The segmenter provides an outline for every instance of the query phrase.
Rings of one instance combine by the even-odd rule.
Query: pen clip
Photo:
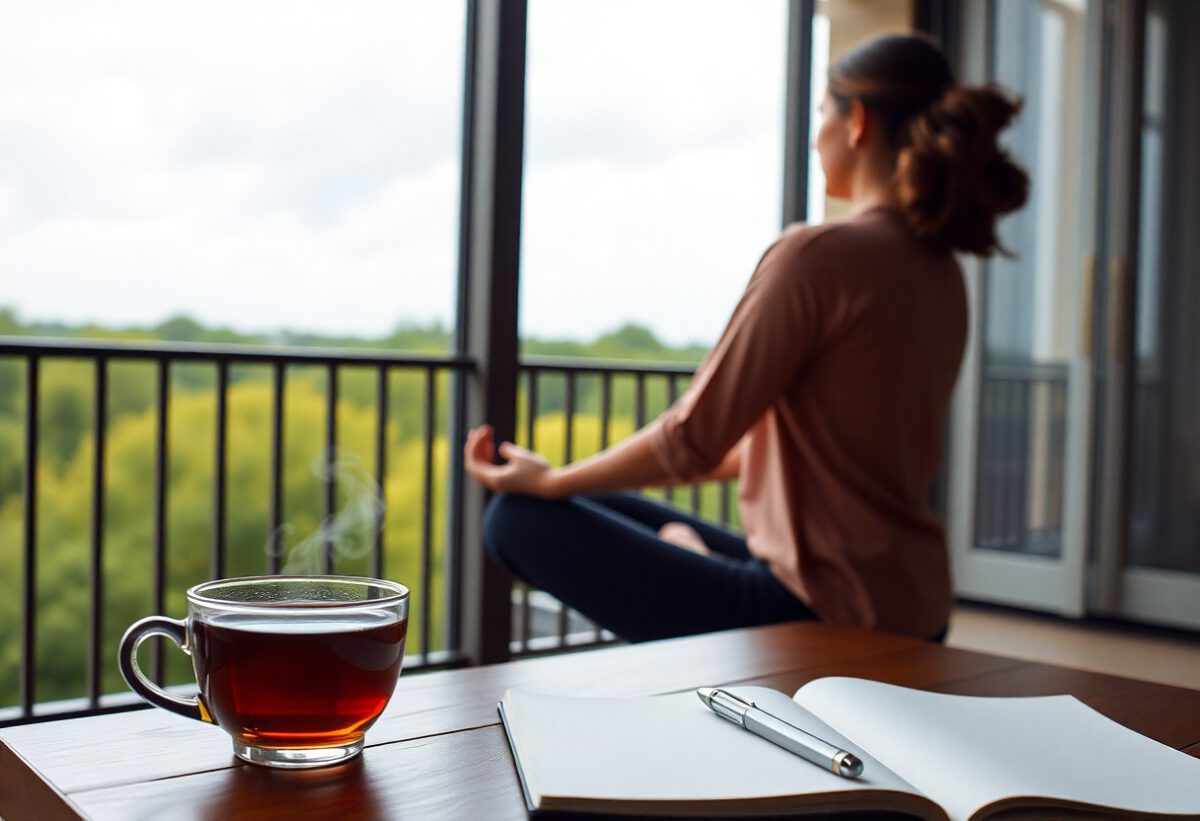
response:
[[[747,709],[755,707],[757,705],[752,701],[747,700],[730,691],[720,688],[712,688],[711,696],[719,696],[725,699],[730,700]]]
[[[703,699],[711,709],[720,716],[745,727],[744,721],[747,711],[756,706],[753,702],[742,698],[735,694],[720,688],[710,688]]]

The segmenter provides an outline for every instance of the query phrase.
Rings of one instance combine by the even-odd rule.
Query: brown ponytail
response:
[[[1019,112],[1021,104],[993,86],[957,86],[943,53],[931,40],[915,35],[890,35],[867,41],[840,58],[829,71],[829,93],[844,110],[856,98],[879,117],[897,155],[893,184],[913,234],[938,248],[987,256],[1004,251],[996,237],[996,218],[1023,205],[1028,195],[1028,177],[997,144],[997,137]]]

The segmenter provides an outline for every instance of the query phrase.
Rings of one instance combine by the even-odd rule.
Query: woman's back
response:
[[[741,482],[742,513],[751,551],[769,562],[778,576],[828,620],[931,636],[945,626],[951,595],[942,528],[926,500],[941,458],[942,424],[966,342],[967,308],[962,276],[951,254],[934,252],[914,238],[899,213],[879,207],[846,220],[788,231],[764,258],[757,276],[781,280],[766,287],[799,290],[796,342],[777,341],[798,363],[780,363],[792,376],[782,394],[751,430],[743,455]],[[738,390],[754,390],[742,380]]]
[[[880,207],[842,222],[811,229],[814,233],[797,252],[797,264],[809,269],[795,274],[812,278],[825,301],[821,350],[793,385],[793,402],[806,408],[808,417],[837,428],[834,443],[847,461],[847,469],[863,473],[864,482],[877,481],[893,495],[894,504],[906,507],[923,501],[938,464],[941,420],[955,382],[967,336],[966,295],[960,270],[952,255],[934,253],[913,239],[897,213]]]

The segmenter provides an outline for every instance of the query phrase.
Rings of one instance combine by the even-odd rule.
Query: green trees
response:
[[[215,400],[211,390],[174,392],[168,419],[165,614],[177,618],[186,613],[184,590],[210,577],[214,545],[222,545],[227,575],[260,574],[269,570],[272,388],[266,378],[243,379],[229,389],[225,523],[221,540],[214,537]],[[66,460],[47,447],[37,476],[37,699],[54,700],[82,695],[86,681],[92,544],[94,429],[72,417],[55,415],[53,405],[40,414],[46,443],[68,436],[49,420],[69,419],[75,424],[77,441]],[[126,627],[136,619],[154,612],[156,411],[146,408],[117,415],[107,429],[103,510],[103,681],[105,692],[123,689],[115,664],[117,642]],[[286,391],[283,490],[283,563],[297,561],[291,551],[319,531],[324,515],[324,452],[326,412],[325,387],[306,374],[290,380]],[[376,528],[375,516],[362,516],[364,495],[374,499],[375,407],[343,399],[337,408],[338,475],[335,481],[336,573],[369,575]],[[388,471],[382,496],[388,512],[383,540],[385,574],[415,587],[419,578],[425,452],[419,422],[399,416],[389,421],[386,455]],[[0,507],[0,575],[5,581],[0,600],[0,705],[15,703],[19,647],[23,493],[6,493]],[[431,612],[440,615],[430,632],[440,646],[445,528],[443,494],[433,500],[432,572]],[[434,489],[444,489],[448,450],[444,430],[433,440]],[[190,673],[183,655],[168,647],[170,680],[186,680]],[[82,384],[72,413],[90,419],[88,386]],[[420,651],[421,626],[413,624],[411,651]],[[299,564],[297,571],[321,572],[318,565]]]
[[[171,368],[167,459],[164,615],[183,617],[186,588],[211,577],[214,546],[221,546],[226,575],[259,574],[269,570],[272,412],[273,391],[269,366],[231,367],[228,397],[224,527],[214,534],[216,441],[215,366],[203,363],[175,363]],[[40,366],[36,539],[36,698],[47,702],[85,694],[92,577],[93,466],[97,435],[94,425],[95,363],[47,357]],[[309,551],[319,560],[324,530],[336,534],[335,573],[369,575],[379,512],[375,504],[377,372],[368,368],[339,368],[334,520],[325,520],[323,468],[327,418],[325,368],[288,367],[285,393],[282,486],[284,565]],[[413,589],[408,652],[420,652],[423,633],[428,632],[430,651],[444,647],[446,587],[449,373],[436,375],[432,444],[424,439],[427,380],[424,370],[396,368],[389,372],[383,503],[383,574]],[[121,634],[137,618],[154,613],[156,441],[160,424],[154,402],[158,372],[155,363],[114,360],[108,364],[103,497],[101,663],[103,692],[124,691],[114,659]],[[0,707],[18,703],[21,621],[27,368],[19,359],[0,359]],[[533,444],[555,462],[565,459],[564,378],[548,374],[539,379]],[[599,450],[601,439],[600,377],[579,377],[570,437],[574,459]],[[696,361],[699,351],[665,349],[645,329],[625,328],[595,343],[610,358]],[[634,381],[621,376],[612,382],[608,441],[616,441],[634,430]],[[450,335],[439,327],[401,328],[386,340],[337,340],[375,348],[398,342],[427,351],[437,351]],[[176,318],[150,331],[126,331],[109,335],[151,337],[161,334],[197,340],[257,341],[206,330],[187,318]],[[651,418],[668,403],[665,378],[646,380],[644,418]],[[169,682],[187,681],[192,675],[186,657],[173,647],[164,647]],[[704,488],[701,509],[716,519],[721,498],[716,488]],[[0,320],[7,332],[30,331],[1,309]],[[429,587],[422,586],[422,544],[429,543]],[[529,342],[525,348],[552,351],[566,343]],[[591,347],[573,343],[574,353],[595,354]],[[521,418],[519,441],[526,440],[527,419]],[[427,598],[430,624],[420,624]],[[520,407],[527,414],[524,385]]]

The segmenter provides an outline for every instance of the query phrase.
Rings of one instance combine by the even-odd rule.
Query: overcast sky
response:
[[[383,334],[402,321],[451,320],[456,262],[464,7],[446,0],[216,3],[161,1],[106,3],[41,1],[5,4],[0,23],[0,299],[27,319],[149,324],[178,313],[248,331],[301,330],[368,335]],[[784,0],[701,2],[697,0],[531,0],[530,7],[522,309],[524,334],[588,338],[628,320],[645,323],[670,342],[711,342],[719,333],[758,257],[779,229],[785,21]]]

